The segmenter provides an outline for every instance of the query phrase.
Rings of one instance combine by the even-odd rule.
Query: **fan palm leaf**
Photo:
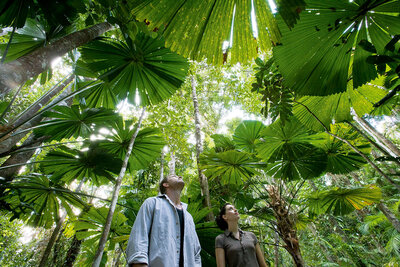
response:
[[[128,98],[130,102],[135,104],[137,95],[140,99],[140,105],[144,105],[154,104],[164,100],[169,97],[180,87],[184,80],[188,70],[188,61],[180,55],[173,53],[168,49],[164,47],[164,43],[163,39],[159,38],[154,39],[144,34],[138,34],[133,42],[129,37],[127,42],[123,42],[106,39],[96,40],[88,44],[81,48],[82,59],[90,70],[96,73],[100,73],[102,79],[112,84],[114,93],[121,99]]]
[[[249,121],[244,121],[237,127],[233,136],[233,140],[239,150],[241,150],[252,153],[255,152],[255,147],[256,147],[255,143],[261,136],[260,134],[265,127],[263,123],[258,121],[253,121],[247,120]]]
[[[349,78],[353,79],[353,87],[356,88],[368,82],[377,78],[377,71],[374,65],[367,63],[366,59],[371,53],[363,49],[362,45],[369,39],[378,52],[383,52],[385,45],[390,41],[392,36],[400,33],[400,0],[383,1],[377,0],[360,0],[356,1],[336,0],[319,1],[315,0],[305,0],[306,8],[300,15],[300,20],[292,31],[281,22],[280,27],[282,34],[282,45],[274,47],[274,54],[285,81],[286,86],[292,89],[297,93],[303,95],[314,95],[323,96],[346,91]]]
[[[194,60],[201,60],[205,57],[212,64],[223,64],[224,56],[223,43],[231,41],[231,59],[233,63],[240,62],[248,62],[257,56],[257,46],[264,51],[271,48],[272,44],[277,42],[279,38],[279,31],[267,1],[261,0],[248,0],[240,1],[218,0],[213,1],[187,0],[176,1],[172,0],[149,0],[145,1],[133,0],[128,2],[133,9],[133,13],[139,21],[147,20],[151,28],[157,30],[161,29],[166,39],[166,46],[179,53]],[[256,27],[258,32],[258,44],[255,40],[252,27]],[[252,25],[251,16],[252,7],[254,9],[256,25]]]
[[[325,127],[312,115],[316,115],[321,122],[326,126],[330,125],[334,119],[335,122],[351,121],[353,117],[351,114],[351,108],[360,116],[370,113],[375,108],[372,106],[386,95],[386,91],[378,87],[378,85],[382,86],[379,81],[376,81],[379,85],[366,84],[361,86],[356,89],[352,89],[352,82],[348,83],[348,87],[346,92],[325,96],[305,96],[296,101],[302,104],[295,103],[293,107],[293,113],[300,122],[310,129],[316,131],[323,131]],[[312,113],[309,112],[304,106],[306,106]]]
[[[42,122],[35,130],[35,134],[38,136],[48,136],[52,140],[60,140],[64,138],[79,137],[88,137],[94,130],[93,126],[104,126],[108,122],[114,121],[119,116],[112,110],[101,108],[82,109],[79,105],[74,105],[70,107],[64,106],[57,106],[50,111],[46,112],[42,115],[52,119]]]
[[[206,152],[202,155],[200,160],[202,169],[204,170],[204,173],[208,178],[213,179],[219,177],[222,183],[227,184],[231,183],[241,185],[243,181],[248,179],[254,175],[259,174],[257,170],[259,168],[265,167],[265,164],[258,162],[260,161],[253,156],[245,152],[231,151],[228,151],[219,153],[211,152]]]
[[[118,174],[122,165],[122,159],[116,158],[108,151],[93,144],[87,151],[81,151],[65,147],[61,147],[54,151],[48,152],[40,166],[45,173],[52,174],[55,180],[61,180],[67,183],[69,183],[76,179],[81,179],[86,178],[98,186],[102,184],[106,184],[110,181],[114,181],[113,174]]]
[[[332,212],[335,216],[348,214],[356,209],[359,210],[368,205],[371,205],[380,201],[382,197],[382,193],[380,188],[373,186],[367,186],[369,187],[346,189],[338,188],[334,188],[334,189],[315,192],[308,197],[308,205],[311,212],[317,214],[328,213]]]
[[[132,170],[146,169],[149,163],[157,158],[160,154],[162,149],[165,145],[165,141],[163,139],[159,130],[154,128],[144,128],[139,131],[134,143],[129,161],[129,169]],[[124,123],[122,119],[119,119],[114,122],[112,127],[114,130],[106,140],[98,142],[100,146],[121,159],[124,159],[131,138],[135,130],[134,126],[131,130],[129,121]]]
[[[38,226],[48,228],[52,227],[54,222],[57,221],[60,216],[61,207],[64,207],[70,217],[75,217],[71,207],[83,208],[84,204],[79,198],[75,196],[73,192],[53,182],[48,176],[44,175],[31,174],[31,175],[20,177],[15,179],[10,186],[10,190],[5,199],[10,205],[14,213],[20,213],[20,219],[26,219],[29,224],[38,228]]]

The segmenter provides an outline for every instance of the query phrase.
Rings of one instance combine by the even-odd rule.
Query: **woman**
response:
[[[216,221],[220,229],[226,232],[216,237],[215,244],[216,259],[218,267],[225,267],[226,263],[230,267],[267,267],[259,244],[256,237],[253,233],[240,230],[238,226],[239,215],[235,207],[229,203],[226,203],[221,209],[219,216],[217,216]]]

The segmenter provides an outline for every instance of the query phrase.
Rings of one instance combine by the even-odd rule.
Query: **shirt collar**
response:
[[[174,203],[172,202],[168,196],[169,195],[163,194],[159,195],[156,197],[163,198],[167,199],[170,204],[174,207],[175,207]],[[187,210],[187,204],[182,202],[181,203],[181,204],[184,210]]]
[[[226,237],[227,237],[233,233],[231,232],[230,232],[227,228],[224,233]],[[239,228],[238,230],[240,235],[244,234],[243,233],[243,231]]]

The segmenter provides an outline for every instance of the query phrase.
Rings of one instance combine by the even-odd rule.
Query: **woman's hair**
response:
[[[223,214],[224,216],[226,212],[226,206],[231,205],[230,203],[227,203],[223,205],[220,211],[218,216],[216,218],[216,222],[218,226],[221,230],[225,230],[228,229],[228,225],[226,221],[222,218]]]

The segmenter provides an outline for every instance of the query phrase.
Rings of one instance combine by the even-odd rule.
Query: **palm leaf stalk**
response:
[[[365,160],[381,175],[390,183],[394,186],[400,191],[400,186],[396,183],[387,175],[374,163],[363,153],[353,145],[347,140],[336,135],[331,132],[308,107],[302,103],[301,103],[297,101],[293,101],[296,103],[304,107],[324,128],[326,133],[331,136],[338,140],[339,140],[345,143],[354,151],[358,154]]]
[[[72,74],[65,79],[60,80],[54,87],[44,94],[41,98],[36,101],[29,107],[23,112],[16,117],[13,121],[9,123],[10,126],[8,132],[10,133],[21,127],[24,129],[30,128],[38,124],[42,120],[42,116],[35,116],[36,113],[44,106],[56,95],[69,87],[66,86],[73,81],[74,77]],[[26,135],[22,133],[18,135],[7,135],[3,137],[0,143],[0,153],[4,153],[10,150]],[[56,99],[62,98],[62,95]]]
[[[99,242],[98,249],[97,249],[92,267],[99,267],[100,265],[106,243],[110,229],[112,220],[116,206],[121,185],[123,176],[124,177],[127,167],[132,150],[135,140],[139,132],[140,127],[145,113],[145,107],[144,107],[141,115],[138,122],[136,130],[133,135],[130,141],[119,175],[116,180],[116,183],[114,189],[110,206],[105,225]]]
[[[86,29],[73,33],[64,37],[45,47],[40,48],[29,54],[21,57],[11,62],[0,65],[0,96],[4,95],[17,86],[24,83],[29,79],[41,73],[49,67],[52,60],[55,58],[63,55],[69,51],[86,43],[98,36],[111,29],[112,29],[112,25],[107,22],[103,22]]]

